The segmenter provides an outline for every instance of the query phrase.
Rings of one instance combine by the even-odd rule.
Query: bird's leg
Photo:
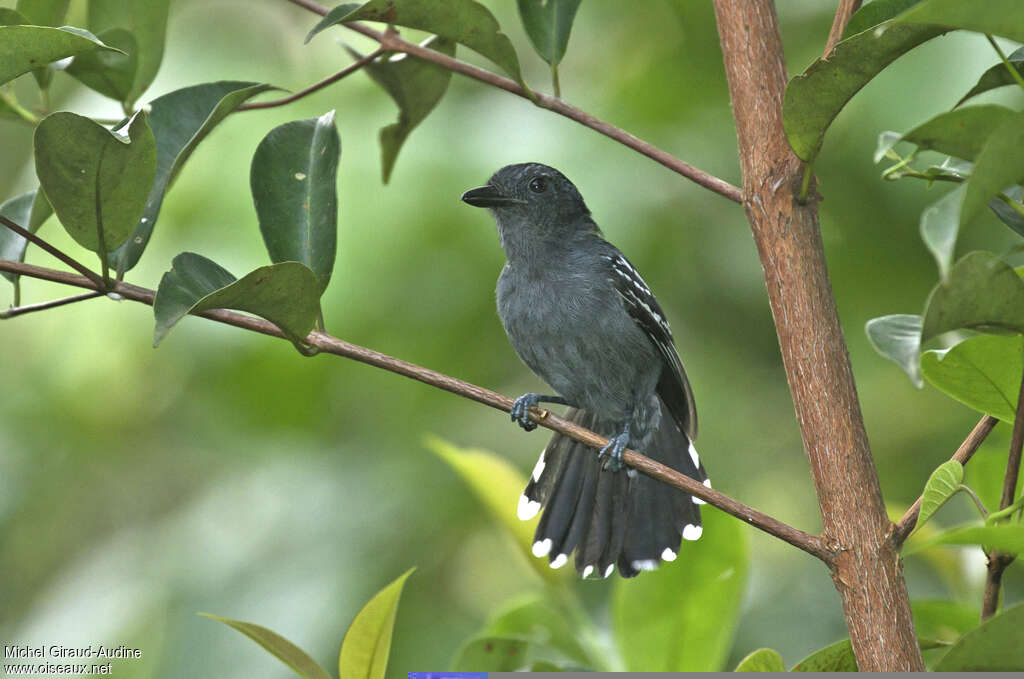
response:
[[[622,469],[623,465],[622,461],[623,453],[630,441],[630,422],[627,421],[623,430],[621,433],[611,438],[604,448],[598,453],[598,457],[608,456],[604,464],[604,469],[612,472],[616,472]]]
[[[534,393],[526,393],[516,399],[510,411],[512,421],[517,422],[525,431],[531,431],[537,427],[537,424],[529,419],[528,410],[542,402],[559,404],[564,405],[571,405],[563,397],[552,395],[541,395]]]

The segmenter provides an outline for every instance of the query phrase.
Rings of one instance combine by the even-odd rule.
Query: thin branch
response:
[[[834,554],[819,537],[803,532],[704,485],[679,472],[631,450],[626,450],[623,457],[625,462],[645,474],[686,492],[830,564]],[[407,377],[506,412],[510,411],[514,401],[503,395],[455,378],[373,350],[350,343],[325,333],[313,331],[306,339],[307,343],[321,352],[348,358]],[[97,289],[99,284],[74,274],[13,261],[0,260],[0,270],[88,289]],[[542,426],[596,448],[603,448],[609,440],[545,411],[535,410],[530,411],[530,418]],[[262,319],[226,310],[213,310],[199,314],[206,318],[244,329],[279,338],[285,337],[275,325]],[[153,290],[118,281],[112,291],[129,300],[152,305],[155,297]]]
[[[996,42],[990,34],[986,34],[986,38],[997,54],[1006,68],[1009,72],[1011,76],[1020,87],[1024,90],[1024,78],[1009,60]]]
[[[235,111],[244,111],[271,108],[286,105],[300,99],[334,83],[359,70],[368,63],[384,53],[385,49],[379,49],[359,59],[345,68],[302,90],[287,97],[271,101],[248,103],[238,107]]]
[[[715,176],[701,170],[642,140],[627,132],[566,103],[559,98],[537,92],[529,92],[514,81],[416,44],[405,41],[393,32],[381,32],[358,23],[344,23],[343,26],[379,42],[384,50],[405,53],[436,64],[452,71],[475,79],[529,100],[540,106],[578,122],[646,156],[696,183],[737,203],[741,202],[742,194],[739,188]],[[294,4],[320,15],[327,15],[327,8],[309,0],[288,0]]]
[[[837,43],[841,40],[844,31],[851,17],[861,6],[863,0],[840,0],[833,21],[823,54],[823,58],[827,59]]]
[[[998,422],[997,418],[987,415],[982,417],[962,443],[950,459],[965,464],[971,459],[982,443]],[[894,526],[890,538],[898,549],[914,529],[918,518],[923,497],[921,495]]]
[[[39,303],[21,306],[16,306],[0,312],[0,320],[5,320],[33,312],[42,311],[93,298],[104,296],[105,292],[95,291]]]
[[[0,224],[6,227],[44,250],[80,273],[94,283],[96,288],[101,290],[105,288],[104,278],[92,271],[76,260],[24,228],[0,214]]]
[[[1003,488],[999,509],[1003,510],[1013,505],[1021,463],[1022,447],[1024,447],[1024,373],[1022,376],[1011,439]],[[1014,560],[1014,555],[994,550],[988,556],[986,583],[981,612],[981,620],[986,620],[997,612],[1002,575],[1005,570]]]

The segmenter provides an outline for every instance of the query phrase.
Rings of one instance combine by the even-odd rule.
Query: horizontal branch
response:
[[[615,126],[566,103],[559,98],[537,92],[528,91],[514,81],[441,53],[404,40],[392,32],[380,32],[359,23],[352,22],[341,24],[347,28],[379,42],[383,49],[408,54],[501,89],[531,101],[538,105],[582,124],[646,156],[698,184],[739,204],[742,199],[741,190],[728,182],[695,167]],[[328,8],[309,0],[289,0],[290,2],[322,16],[328,14]]]
[[[973,456],[982,443],[998,422],[993,416],[985,415],[978,422],[951,458],[951,460],[966,464]],[[895,525],[890,538],[898,550],[916,526],[923,498],[922,494]]]
[[[833,555],[820,538],[797,529],[702,484],[675,470],[632,450],[625,450],[623,457],[625,463],[649,476],[686,492],[826,562],[831,562]],[[510,411],[514,401],[501,394],[388,355],[350,343],[325,333],[313,331],[305,341],[320,351],[348,358],[407,377],[506,412]],[[0,270],[92,290],[97,289],[97,285],[83,276],[14,261],[0,260]],[[603,448],[609,441],[605,438],[545,411],[532,409],[529,416],[538,424],[595,448]],[[284,335],[271,323],[262,319],[226,310],[211,310],[198,315],[225,324],[284,339]],[[112,291],[125,299],[152,305],[155,297],[155,291],[123,282],[116,282]]]

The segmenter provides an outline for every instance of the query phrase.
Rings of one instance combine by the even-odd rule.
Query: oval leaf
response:
[[[350,4],[340,5],[326,15],[307,35],[307,42],[315,35],[326,28],[337,23],[363,20],[380,22],[427,31],[464,45],[489,59],[503,69],[515,80],[525,87],[516,53],[509,38],[501,31],[497,21],[488,9],[473,0],[448,0],[441,2],[430,0],[372,0],[353,10]]]
[[[1024,644],[1020,644],[1021,632],[1024,627],[1024,604],[1019,604],[1005,610],[964,635],[949,651],[935,667],[935,671],[945,672],[988,671],[1024,671]]]
[[[64,71],[97,92],[119,101],[126,101],[132,90],[137,69],[137,56],[138,50],[134,36],[129,30],[114,28],[99,33],[97,37],[106,44],[122,51],[123,53],[100,50],[83,53],[75,57]]]
[[[319,291],[315,275],[305,266],[296,262],[287,262],[258,268],[238,281],[229,272],[207,258],[191,253],[183,253],[174,258],[171,269],[162,277],[154,302],[155,327],[154,346],[158,345],[174,325],[187,314],[198,314],[211,309],[222,308],[244,311],[257,315],[275,324],[290,341],[300,347],[313,326],[319,312]]]
[[[902,54],[948,30],[939,27],[904,24],[895,24],[889,21],[872,30],[856,34],[840,42],[826,60],[818,59],[801,74],[790,80],[784,96],[783,111],[783,124],[791,146],[798,157],[809,162],[817,155],[829,126],[848,101],[875,76]]]
[[[964,101],[977,95],[1000,87],[1015,84],[1015,79],[1002,61],[986,70],[977,83],[955,106],[960,106]],[[1020,47],[1009,55],[1007,59],[1019,72],[1024,70],[1024,47]]]
[[[1012,554],[1024,553],[1024,524],[1001,524],[992,526],[974,525],[958,527],[940,534],[934,538],[914,545],[911,549],[904,550],[905,555],[913,554],[938,545],[976,545]]]
[[[872,345],[879,354],[897,364],[907,374],[914,386],[921,388],[923,384],[920,369],[920,342],[922,318],[916,315],[895,314],[869,320],[866,325],[866,333]]]
[[[391,647],[392,634],[399,601],[405,582],[415,569],[409,570],[375,595],[355,617],[344,637],[339,655],[339,676],[345,679],[384,679]]]
[[[0,85],[1,85],[30,70],[41,68],[54,61],[97,49],[114,50],[83,31],[74,31],[58,28],[38,26],[9,25],[0,27]]]
[[[921,363],[923,375],[931,384],[953,398],[980,412],[988,414],[1008,423],[1014,422],[1022,366],[1021,350],[1022,342],[1020,337],[980,336],[963,341],[947,351],[927,351],[922,356]]]
[[[961,635],[977,626],[980,614],[977,608],[957,602],[940,600],[911,601],[915,629],[920,637],[951,642],[956,641]]]
[[[142,215],[129,239],[119,248],[110,254],[109,265],[121,273],[131,269],[137,264],[150,239],[166,193],[184,164],[196,147],[220,122],[245,101],[257,94],[274,88],[270,85],[247,82],[222,81],[192,86],[173,91],[150,102],[148,120],[157,146],[157,172]]]
[[[988,205],[1000,220],[1014,231],[1024,237],[1024,214],[1016,207],[1005,202],[1001,197],[998,196],[990,200]],[[1005,196],[1019,205],[1024,202],[1024,187],[1018,185],[1010,188],[1004,191]]]
[[[275,128],[259,144],[252,161],[250,181],[261,233],[271,259],[274,263],[290,261],[302,262],[316,274],[321,294],[327,288],[335,262],[337,222],[337,198],[336,185],[340,151],[340,141],[334,122],[334,110],[318,118],[289,122]]]
[[[304,679],[331,679],[329,674],[304,651],[288,640],[274,632],[262,626],[252,623],[235,620],[201,612],[200,615],[225,624],[244,634],[280,660]]]
[[[136,63],[133,82],[124,99],[129,106],[149,87],[156,75],[162,61],[170,0],[90,0],[88,4],[88,28],[98,34],[117,28],[132,32],[135,40],[136,51],[132,55]]]
[[[941,506],[955,494],[964,477],[964,469],[962,464],[955,460],[949,460],[938,467],[930,476],[923,491],[921,508],[915,528],[923,526]]]
[[[942,198],[928,206],[922,213],[920,224],[920,233],[923,241],[936,260],[941,279],[945,280],[948,276],[954,253],[959,229],[959,214],[965,188],[962,184]]]
[[[864,4],[852,16],[844,29],[843,39],[872,28],[885,21],[892,19],[921,0],[872,0],[871,2]]]
[[[535,598],[524,603],[515,605],[496,616],[486,627],[485,636],[527,640],[534,648],[542,646],[557,652],[561,657],[546,659],[550,661],[567,661],[578,666],[593,667],[595,663],[577,639],[577,634],[570,626],[565,612],[556,608],[544,598]]]
[[[903,135],[902,140],[918,145],[920,149],[937,151],[970,161],[974,161],[991,133],[999,126],[1014,115],[1013,110],[997,105],[981,105],[956,109],[938,115]]]
[[[846,639],[824,648],[813,653],[795,665],[791,671],[796,672],[857,672],[858,669],[850,641]]]
[[[0,205],[0,214],[31,232],[35,233],[43,222],[52,214],[52,209],[41,191],[31,191],[6,201]],[[23,262],[28,242],[22,237],[0,224],[0,259],[11,261]],[[13,283],[18,279],[19,275],[7,272],[0,272],[2,276]]]
[[[968,329],[984,332],[1024,332],[1024,283],[1012,268],[993,253],[977,251],[969,253],[953,266],[947,279],[939,283],[930,294],[926,304],[922,329],[922,343],[947,331],[959,329]]]
[[[503,458],[485,450],[460,448],[444,440],[434,437],[428,437],[424,444],[450,466],[469,488],[494,519],[501,523],[513,538],[527,561],[541,576],[550,581],[561,581],[563,571],[551,569],[546,560],[535,558],[532,554],[533,535],[539,519],[535,517],[527,521],[519,521],[514,511],[528,480]]]
[[[551,66],[556,67],[562,59],[566,50],[573,22],[581,0],[517,0],[520,18],[531,42],[540,57]]]
[[[382,175],[384,183],[388,182],[397,156],[405,140],[411,132],[434,108],[446,92],[451,76],[451,71],[426,61],[403,55],[397,55],[390,58],[380,58],[369,63],[364,67],[367,72],[393,99],[400,109],[398,122],[380,129],[380,138],[382,157]],[[434,35],[421,45],[449,56],[455,56],[456,43]],[[358,59],[359,53],[352,52]]]
[[[972,174],[968,182],[960,217],[961,226],[968,223],[981,212],[992,197],[997,193],[1024,180],[1024,112],[1019,112],[1009,116],[991,132],[977,156]]]
[[[60,112],[46,117],[37,127],[34,138],[36,170],[43,190],[68,233],[83,247],[102,254],[112,251],[127,240],[135,228],[154,182],[157,162],[156,143],[143,112],[136,114],[127,126],[127,138],[111,132],[89,119],[72,113]]]
[[[739,664],[734,671],[737,672],[787,672],[783,659],[777,651],[767,648],[761,648],[747,655]]]
[[[984,2],[963,2],[963,0],[923,0],[894,20],[900,22],[941,26],[947,29],[964,29],[1006,37],[1019,42],[1024,42],[1024,4],[1016,0],[984,0]]]
[[[697,542],[685,541],[675,562],[662,564],[657,570],[632,579],[616,579],[612,603],[613,628],[627,669],[633,671],[681,672],[686,671],[720,671],[726,661],[737,622],[748,569],[746,530],[740,522],[714,509],[704,511],[704,533]]]

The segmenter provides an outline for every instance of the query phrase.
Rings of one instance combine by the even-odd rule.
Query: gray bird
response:
[[[623,450],[630,447],[711,487],[692,442],[697,435],[697,418],[692,391],[677,353],[664,312],[636,270],[614,246],[604,240],[577,188],[557,170],[542,164],[528,163],[502,167],[484,186],[467,191],[461,199],[472,206],[488,208],[496,221],[499,239],[508,259],[497,282],[497,310],[512,346],[529,368],[554,388],[558,395],[525,394],[516,400],[511,417],[529,432],[538,426],[528,418],[528,409],[541,403],[567,404],[566,418],[611,439],[598,455],[571,439],[556,433],[542,452],[518,506],[519,519],[530,519],[543,507],[532,551],[555,568],[563,566],[575,548],[575,567],[582,577],[610,575],[616,565],[624,578],[676,559],[682,538],[696,540],[701,536],[700,500],[629,469],[619,474]]]

